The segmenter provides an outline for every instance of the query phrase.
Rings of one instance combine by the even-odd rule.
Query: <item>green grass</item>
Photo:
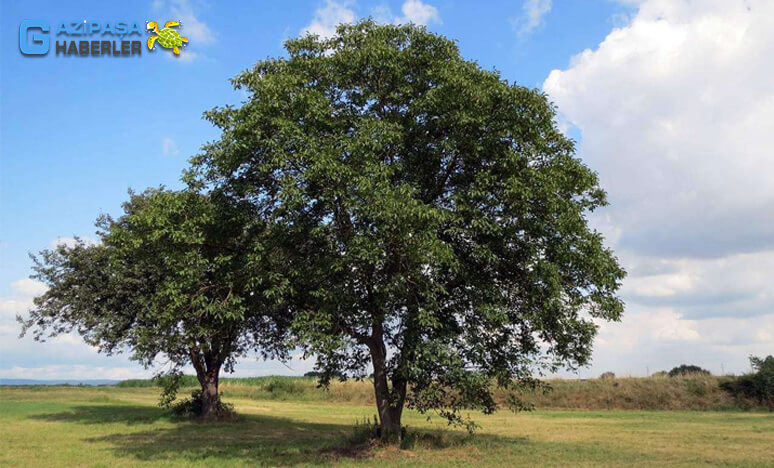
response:
[[[473,415],[482,427],[472,439],[463,431],[448,429],[439,418],[427,419],[409,411],[404,421],[419,440],[409,449],[353,444],[354,424],[374,414],[371,406],[323,401],[289,401],[226,397],[225,401],[234,403],[240,416],[236,422],[211,424],[172,420],[156,406],[158,388],[0,387],[0,466],[274,466],[278,465],[397,466],[651,466],[655,465],[682,466],[709,465],[774,466],[774,416],[767,412],[633,411],[539,411],[515,415],[504,411],[491,416]]]

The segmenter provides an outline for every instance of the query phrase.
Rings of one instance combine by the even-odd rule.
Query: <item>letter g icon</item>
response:
[[[50,39],[48,33],[50,29],[49,24],[42,20],[23,20],[20,25],[19,30],[19,47],[22,54],[29,55],[44,55],[48,53],[50,45]],[[31,40],[28,36],[28,31],[32,29]],[[34,31],[39,28],[40,32]]]

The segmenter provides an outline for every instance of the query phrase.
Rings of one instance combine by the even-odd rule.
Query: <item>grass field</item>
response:
[[[404,420],[413,434],[421,434],[408,450],[354,443],[355,423],[374,414],[371,406],[326,401],[274,400],[229,397],[225,400],[234,403],[240,416],[237,421],[211,425],[171,419],[156,406],[158,388],[77,387],[0,387],[0,466],[256,466],[324,464],[342,466],[651,466],[655,465],[686,466],[707,465],[774,466],[774,415],[768,412],[628,411],[589,411],[543,410],[515,415],[504,411],[491,416],[473,415],[482,427],[473,438],[464,432],[448,429],[442,421],[409,412]]]

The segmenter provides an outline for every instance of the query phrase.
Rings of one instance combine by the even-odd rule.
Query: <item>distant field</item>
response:
[[[413,432],[423,434],[413,447],[404,450],[352,444],[354,422],[374,414],[372,406],[327,401],[273,400],[228,396],[224,399],[235,404],[240,416],[237,422],[212,425],[172,420],[155,406],[159,391],[153,388],[89,387],[1,387],[0,398],[0,466],[250,466],[334,464],[338,466],[650,466],[690,466],[707,465],[774,466],[774,416],[770,412],[634,411],[589,411],[543,410],[515,415],[504,411],[491,416],[472,415],[483,426],[472,439],[461,431],[449,430],[437,417],[428,422],[423,416],[409,412],[405,421]]]
[[[740,401],[721,389],[719,383],[730,378],[707,375],[692,375],[683,377],[618,378],[614,379],[557,379],[548,381],[552,390],[546,393],[540,392],[525,394],[526,399],[534,402],[538,409],[574,409],[705,410],[737,410],[753,408],[759,404],[754,401]],[[333,382],[329,390],[318,388],[316,379],[300,377],[275,377],[226,378],[221,381],[221,390],[226,398],[244,398],[278,400],[324,401],[369,404],[374,404],[372,381],[356,381],[351,379],[344,382]],[[155,384],[149,380],[130,380],[119,383],[121,387],[151,387]],[[192,388],[199,386],[194,376],[186,376],[186,384]]]

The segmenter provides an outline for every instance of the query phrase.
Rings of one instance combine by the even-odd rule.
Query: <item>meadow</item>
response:
[[[0,387],[0,466],[285,466],[290,465],[383,466],[649,466],[658,465],[683,466],[711,465],[774,466],[774,415],[769,411],[608,409],[604,410],[544,409],[516,414],[504,411],[491,415],[472,414],[481,426],[474,436],[448,426],[440,419],[408,411],[404,420],[410,435],[402,448],[375,444],[362,438],[362,422],[373,417],[374,409],[368,402],[367,382],[336,383],[328,393],[316,388],[312,379],[265,378],[250,381],[226,380],[223,385],[224,400],[235,405],[239,417],[234,421],[211,424],[175,419],[157,407],[158,389],[147,383],[135,382],[116,387],[31,386],[25,387]],[[566,391],[553,393],[557,402],[576,406],[583,398],[572,396],[570,385],[583,385],[579,382],[568,382]],[[597,389],[635,387],[636,382],[614,383],[594,379]],[[690,395],[701,394],[697,383],[681,396],[688,404]],[[674,382],[664,381],[664,393],[675,392]],[[619,399],[604,395],[598,401],[610,403]],[[710,389],[702,397],[713,401]],[[638,384],[647,388],[647,378]]]

